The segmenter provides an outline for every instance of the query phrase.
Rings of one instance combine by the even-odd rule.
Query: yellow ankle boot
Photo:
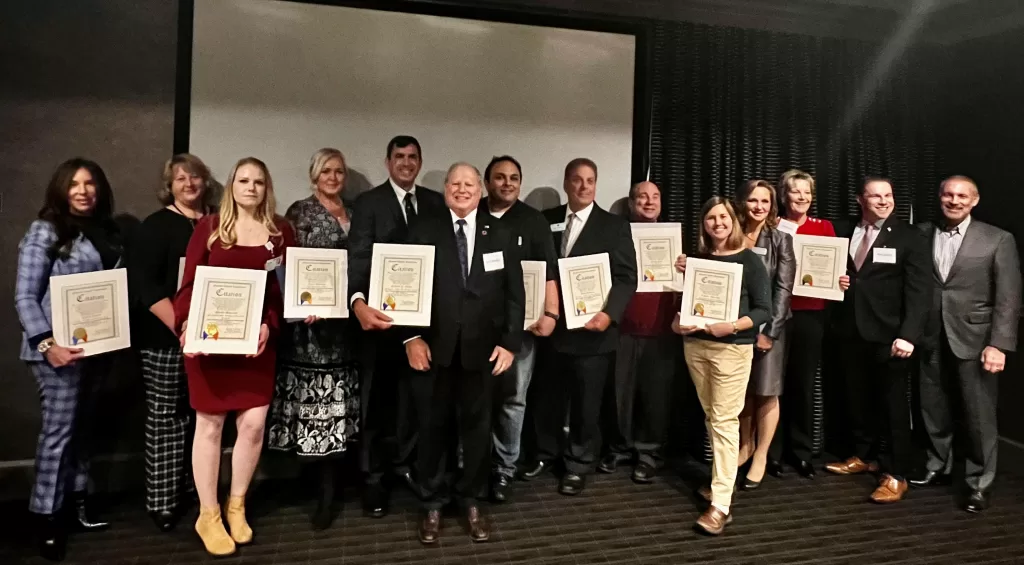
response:
[[[225,514],[231,537],[236,544],[246,544],[252,541],[253,533],[246,520],[245,513],[244,496],[229,496],[225,506]]]
[[[195,525],[195,529],[202,541],[208,553],[214,556],[226,556],[235,553],[236,545],[225,529],[222,521],[220,508],[215,506],[211,508],[201,507],[198,520]]]

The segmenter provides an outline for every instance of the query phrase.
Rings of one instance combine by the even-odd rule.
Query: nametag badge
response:
[[[896,248],[875,248],[873,251],[873,263],[896,264]]]
[[[504,264],[503,253],[499,251],[499,252],[486,253],[482,255],[485,272],[490,272],[504,269]]]
[[[279,256],[268,260],[265,264],[265,271],[273,271],[283,264],[282,263],[283,256]]]
[[[551,232],[555,233],[560,232],[564,232],[566,229],[566,222],[561,222],[559,223],[551,224],[550,229],[551,227]]]
[[[792,236],[797,235],[797,231],[799,226],[794,222],[784,219],[780,219],[777,228],[780,232],[786,233]]]
[[[518,238],[518,246],[521,247],[522,245],[522,238],[520,235]]]
[[[767,249],[762,247],[753,247],[752,250],[754,253],[760,256],[766,256],[767,254]]]

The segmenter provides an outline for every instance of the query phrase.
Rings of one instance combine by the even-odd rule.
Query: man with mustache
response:
[[[996,414],[998,375],[1005,368],[1006,352],[1015,350],[1021,297],[1021,275],[1018,255],[1012,234],[972,218],[971,212],[980,200],[977,185],[966,176],[953,176],[942,182],[939,195],[943,219],[937,224],[921,224],[922,230],[932,243],[933,273],[936,286],[929,334],[933,339],[921,362],[920,389],[922,416],[930,440],[926,474],[909,482],[915,486],[950,485],[953,459],[954,420],[962,421],[966,439],[956,444],[965,447],[965,480],[970,492],[963,507],[967,512],[978,513],[988,507],[990,488],[995,477],[998,441]],[[954,416],[952,405],[960,406],[963,411]]]
[[[891,181],[882,177],[867,177],[861,185],[857,200],[863,213],[859,221],[835,224],[837,236],[851,238],[846,271],[850,278],[850,286],[838,308],[836,323],[843,374],[843,396],[846,403],[845,440],[846,461],[825,465],[828,472],[845,475],[880,470],[883,474],[870,499],[878,503],[892,503],[901,500],[907,491],[906,473],[913,467],[913,452],[907,395],[910,357],[922,340],[934,285],[926,242],[919,230],[892,215],[895,206]],[[879,453],[879,444],[884,439],[888,445],[888,454]]]

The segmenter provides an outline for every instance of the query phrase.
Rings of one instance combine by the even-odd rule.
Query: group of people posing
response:
[[[562,495],[579,495],[591,474],[630,465],[633,482],[650,483],[662,466],[681,354],[702,407],[713,453],[711,483],[698,491],[709,504],[694,527],[715,536],[731,522],[734,488],[757,489],[766,475],[782,476],[784,461],[804,477],[813,478],[814,385],[826,334],[840,353],[844,443],[832,450],[846,459],[824,467],[836,474],[879,473],[872,501],[889,504],[904,498],[908,485],[949,484],[955,421],[962,421],[968,511],[985,509],[997,465],[996,384],[1007,352],[1015,350],[1022,275],[1011,235],[971,217],[979,189],[968,177],[950,177],[939,188],[943,219],[933,225],[911,225],[894,217],[894,187],[888,179],[870,176],[858,189],[861,218],[839,223],[809,216],[816,190],[812,176],[790,169],[775,183],[755,179],[740,186],[732,200],[713,196],[701,209],[698,257],[743,265],[739,319],[700,326],[681,326],[676,292],[637,293],[637,264],[630,222],[658,222],[662,214],[660,187],[644,181],[629,189],[629,219],[604,210],[595,203],[599,167],[588,158],[573,159],[563,171],[567,204],[541,213],[519,200],[524,171],[511,156],[494,157],[482,173],[468,162],[449,167],[443,194],[416,185],[423,154],[417,139],[398,135],[386,146],[387,181],[350,203],[342,198],[348,171],[341,151],[321,148],[309,162],[310,195],[277,216],[271,172],[255,157],[238,161],[221,189],[200,159],[183,153],[165,163],[158,209],[130,234],[115,221],[112,189],[98,164],[77,157],[59,165],[50,182],[43,207],[19,246],[16,306],[24,332],[21,355],[37,380],[43,405],[30,511],[37,517],[42,555],[62,559],[68,527],[94,531],[108,526],[92,514],[88,492],[88,451],[95,383],[110,370],[110,355],[89,356],[53,341],[48,277],[127,267],[132,305],[132,344],[141,362],[146,399],[146,504],[157,527],[170,531],[184,512],[194,487],[200,505],[195,529],[210,554],[226,556],[253,539],[244,504],[263,446],[296,454],[317,467],[319,494],[312,525],[319,530],[330,525],[338,457],[358,437],[365,515],[384,517],[395,485],[408,485],[423,504],[418,537],[426,545],[439,540],[443,506],[457,501],[473,541],[487,541],[491,530],[482,502],[509,500],[514,479],[532,480],[554,469]],[[248,356],[181,353],[197,266],[273,270],[290,247],[347,249],[351,319],[284,320],[279,277],[268,276],[258,353]],[[433,245],[435,253],[431,324],[424,328],[401,327],[368,300],[374,243]],[[801,234],[850,238],[842,302],[792,296],[796,264],[792,236],[778,227],[784,217]],[[582,329],[566,329],[557,259],[608,253],[612,284],[604,307]],[[926,474],[915,478],[908,391],[912,363],[919,363],[922,418],[930,438]],[[523,259],[547,264],[543,315],[524,330]],[[237,429],[227,500],[218,500],[222,430],[230,413]],[[687,257],[680,254],[674,267],[685,274]]]

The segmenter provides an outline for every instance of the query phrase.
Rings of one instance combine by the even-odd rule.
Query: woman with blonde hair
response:
[[[744,235],[732,204],[724,197],[714,196],[706,202],[701,211],[702,227],[698,243],[698,256],[705,259],[741,264],[743,268],[738,319],[699,326],[681,326],[678,314],[673,323],[673,330],[684,336],[684,357],[704,412],[713,452],[711,489],[701,489],[711,504],[695,523],[697,529],[710,535],[720,535],[731,520],[730,507],[736,475],[739,446],[739,415],[742,409],[749,377],[757,328],[768,321],[770,312],[769,281],[763,265],[757,255],[743,244]],[[685,257],[680,257],[676,269],[685,270]]]
[[[303,322],[288,324],[283,329],[279,352],[280,360],[268,427],[268,446],[272,449],[294,452],[301,460],[313,462],[316,468],[318,492],[316,509],[312,518],[313,529],[326,529],[332,521],[331,506],[334,498],[337,463],[358,428],[359,416],[359,373],[354,359],[358,334],[349,319],[321,320],[312,315]],[[310,160],[309,173],[312,195],[291,205],[285,215],[294,227],[298,246],[306,248],[347,249],[351,210],[342,200],[347,171],[344,155],[338,149],[324,148],[316,152]]]
[[[276,215],[272,180],[265,164],[256,158],[250,157],[238,161],[229,175],[218,214],[211,214],[199,222],[187,248],[182,286],[174,300],[175,325],[181,329],[180,342],[184,344],[196,268],[200,265],[268,271],[258,350],[253,356],[184,354],[190,402],[196,413],[196,428],[192,455],[194,479],[200,502],[200,512],[195,528],[209,553],[218,557],[235,553],[236,544],[248,544],[254,535],[245,518],[245,497],[261,453],[266,418],[273,391],[277,336],[283,308],[281,291],[274,269],[283,262],[285,249],[294,245],[293,230],[284,219]],[[232,454],[230,493],[224,511],[230,534],[225,530],[217,495],[223,426],[228,412],[236,412],[237,437]]]

